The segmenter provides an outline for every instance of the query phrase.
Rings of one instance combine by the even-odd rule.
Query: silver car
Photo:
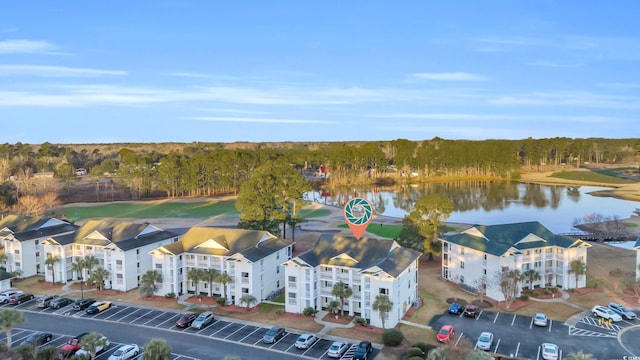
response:
[[[476,343],[476,348],[482,350],[490,350],[491,347],[493,342],[493,334],[490,332],[482,332]]]
[[[197,329],[201,329],[212,323],[214,320],[214,315],[211,311],[207,311],[202,313],[192,322],[191,327]]]
[[[635,320],[637,317],[636,313],[635,313],[627,308],[617,303],[613,302],[612,302],[608,304],[608,307],[615,312],[623,317],[624,319],[629,320]]]

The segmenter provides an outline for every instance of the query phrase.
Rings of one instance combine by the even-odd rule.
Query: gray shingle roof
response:
[[[61,245],[65,245],[73,243],[80,244],[100,246],[105,246],[112,243],[123,251],[134,249],[140,247],[176,237],[177,235],[168,231],[153,227],[148,229],[151,225],[147,223],[137,223],[114,220],[90,220],[80,227],[72,234],[52,236],[51,239]]]
[[[196,226],[189,229],[178,242],[165,245],[155,250],[161,252],[175,255],[184,253],[225,256],[232,256],[239,253],[250,261],[254,262],[263,258],[277,251],[293,244],[293,242],[278,238],[266,231],[222,228],[214,227],[200,227]]]
[[[78,226],[65,221],[49,217],[41,217],[14,215],[9,215],[1,217],[0,221],[0,229],[8,229],[13,233],[13,237],[19,241],[23,241],[40,238],[47,238],[57,234],[69,232],[76,230]],[[1,234],[6,235],[10,234]]]
[[[568,248],[578,246],[589,246],[586,242],[568,236],[558,235],[553,233],[538,222],[529,222],[494,225],[476,225],[460,233],[454,234],[445,234],[443,240],[459,245],[477,250],[491,255],[500,256],[504,255],[509,249],[514,248],[520,250],[553,246],[564,248]]]
[[[318,240],[313,248],[299,255],[298,258],[313,267],[321,265],[343,266],[358,269],[363,271],[373,267],[378,267],[390,275],[396,277],[414,261],[419,258],[422,254],[416,251],[399,246],[394,240],[364,237],[358,240],[354,237],[347,237],[339,235],[323,234]]]

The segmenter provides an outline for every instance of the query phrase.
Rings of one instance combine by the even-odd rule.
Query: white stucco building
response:
[[[153,267],[149,252],[159,246],[172,243],[179,240],[179,235],[166,231],[148,223],[138,223],[115,220],[89,220],[75,231],[68,234],[49,237],[44,243],[45,257],[56,256],[61,260],[53,266],[53,270],[48,270],[46,274],[46,281],[52,281],[55,275],[55,280],[65,283],[81,277],[72,271],[72,263],[88,256],[95,256],[99,261],[98,267],[103,267],[111,274],[105,282],[105,288],[126,291],[139,287],[140,276]],[[87,279],[88,274],[86,270],[84,279]]]
[[[635,243],[634,248],[636,251],[636,262],[634,271],[635,271],[636,276],[636,280],[640,280],[640,237],[638,237]]]
[[[353,237],[322,235],[312,249],[284,263],[286,280],[285,288],[285,311],[293,313],[302,313],[305,308],[309,307],[319,310],[326,307],[331,300],[338,300],[332,294],[333,286],[340,281],[352,289],[353,295],[345,301],[345,312],[363,317],[372,325],[382,327],[382,320],[378,311],[372,309],[377,295],[385,294],[393,303],[393,307],[385,316],[384,326],[388,328],[395,326],[412,306],[418,302],[418,261],[421,253],[402,247],[394,240],[362,237],[359,241]]]
[[[570,237],[554,234],[538,222],[519,223],[484,226],[474,226],[457,234],[445,234],[442,239],[442,278],[464,286],[470,290],[478,292],[484,287],[486,296],[501,301],[505,298],[494,280],[499,272],[507,270],[519,270],[522,275],[529,270],[533,270],[540,275],[541,279],[530,284],[525,280],[521,282],[521,287],[535,287],[558,286],[564,289],[586,287],[586,274],[580,275],[576,285],[576,277],[570,270],[570,263],[577,259],[587,265],[587,248],[591,246],[584,241]]]
[[[56,218],[13,215],[8,215],[0,218],[0,247],[2,247],[7,257],[5,265],[7,271],[11,273],[17,271],[21,273],[20,277],[28,277],[44,273],[46,268],[44,264],[45,258],[42,242],[52,236],[67,234],[74,232],[78,227],[65,221]]]
[[[153,268],[162,273],[163,283],[158,286],[157,294],[167,294],[172,293],[178,295],[195,292],[197,287],[199,293],[210,296],[220,296],[227,299],[227,303],[241,305],[239,300],[243,295],[251,294],[260,302],[281,289],[284,285],[284,272],[281,263],[291,258],[293,242],[279,238],[266,231],[207,227],[192,227],[183,236],[180,241],[159,247],[150,252],[153,263]],[[196,284],[187,277],[190,268],[214,269],[221,273],[226,272],[233,280],[225,285],[213,281],[211,288],[208,281],[204,280]]]

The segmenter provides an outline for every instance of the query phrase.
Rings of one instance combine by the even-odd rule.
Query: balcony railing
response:
[[[249,278],[247,277],[242,277],[241,279],[241,283],[244,284],[248,284],[249,282]]]
[[[290,288],[295,288],[297,287],[297,283],[295,282],[289,281],[287,287]]]
[[[289,298],[288,303],[291,305],[296,305],[297,303],[297,299],[295,298]]]
[[[116,271],[122,271],[123,269],[123,265],[116,265]]]
[[[194,262],[196,261],[192,259],[188,259],[186,260],[185,261],[185,265],[189,267],[195,267],[196,262]]]

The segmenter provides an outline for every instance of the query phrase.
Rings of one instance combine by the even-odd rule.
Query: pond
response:
[[[629,218],[636,209],[640,208],[640,202],[630,201],[607,197],[592,196],[591,192],[606,189],[602,187],[530,184],[500,181],[463,181],[457,182],[416,184],[394,187],[357,187],[339,188],[324,192],[311,192],[304,194],[307,200],[334,206],[343,207],[350,198],[361,197],[371,201],[375,214],[401,218],[411,211],[416,200],[425,195],[434,194],[443,194],[450,198],[454,206],[454,211],[447,221],[472,224],[489,225],[533,221],[537,221],[555,233],[566,233],[576,231],[573,227],[575,220],[594,213],[609,217],[616,216],[622,219]]]

